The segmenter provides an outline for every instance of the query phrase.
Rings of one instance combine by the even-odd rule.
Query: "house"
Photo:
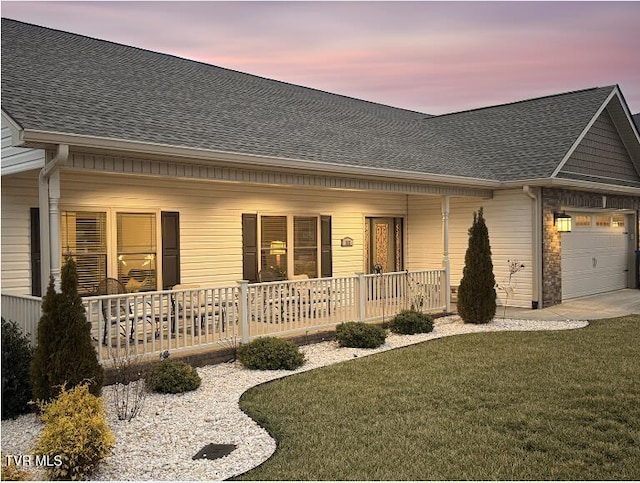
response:
[[[638,247],[638,213],[640,209],[640,137],[619,86],[598,87],[456,113],[434,116],[275,81],[189,60],[11,20],[2,19],[2,293],[41,295],[50,275],[59,277],[62,254],[71,253],[78,261],[82,295],[93,294],[98,280],[117,277],[130,292],[169,289],[177,283],[216,286],[241,281],[351,276],[357,272],[372,273],[378,264],[385,273],[444,268],[446,286],[456,287],[461,279],[469,227],[475,210],[483,206],[490,234],[496,280],[501,283],[509,278],[509,261],[517,260],[526,266],[514,279],[515,293],[509,305],[539,308],[587,295],[636,286],[635,251]],[[572,230],[560,233],[558,226],[568,214]]]

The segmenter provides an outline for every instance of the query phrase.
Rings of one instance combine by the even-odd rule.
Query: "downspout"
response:
[[[53,276],[55,291],[60,292],[60,252],[60,217],[59,210],[60,188],[60,180],[59,167],[67,162],[69,154],[69,145],[59,143],[55,157],[44,165],[39,174],[39,198],[41,254],[42,286],[42,294],[46,293],[50,277]]]
[[[542,308],[542,217],[541,202],[536,192],[531,191],[530,185],[523,185],[523,191],[532,201],[531,205],[532,207],[531,212],[533,228],[532,239],[532,274],[533,278],[532,283],[532,309]]]

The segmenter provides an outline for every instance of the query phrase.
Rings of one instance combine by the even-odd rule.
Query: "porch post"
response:
[[[449,223],[450,201],[450,196],[442,196],[442,229],[443,251],[443,260],[442,265],[444,272],[444,294],[445,310],[448,314],[451,310],[451,279],[450,270],[449,247]]]
[[[356,272],[357,279],[356,286],[356,292],[357,299],[356,301],[358,322],[363,322],[366,317],[366,282],[364,276],[364,272]]]
[[[60,179],[59,170],[55,169],[51,174],[49,178],[49,221],[50,253],[50,262],[51,270],[50,272],[54,279],[54,286],[57,293],[61,292],[61,259],[60,255],[61,251],[60,230],[60,214],[59,210],[60,188]]]
[[[239,297],[238,304],[241,333],[241,341],[244,345],[249,342],[249,316],[248,312],[249,308],[248,297],[248,280],[241,280],[237,282],[239,286]]]
[[[41,293],[43,297],[46,294],[49,282],[51,265],[50,264],[49,224],[49,190],[48,179],[44,177],[41,172],[39,179],[39,215],[40,228],[41,278]]]
[[[54,277],[54,286],[57,293],[61,291],[60,268],[61,255],[59,202],[60,196],[60,178],[59,167],[65,164],[69,156],[69,145],[59,144],[54,158],[46,162],[39,175],[39,202],[41,247],[42,295],[46,293],[50,276]]]

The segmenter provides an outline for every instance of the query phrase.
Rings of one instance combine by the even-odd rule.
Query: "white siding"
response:
[[[108,207],[113,211],[139,210],[180,212],[182,283],[220,284],[242,279],[242,244],[241,213],[323,215],[332,215],[333,265],[334,276],[350,275],[363,269],[363,221],[365,216],[406,216],[406,195],[321,190],[310,188],[266,187],[241,184],[110,175],[102,173],[76,173],[64,172],[61,183],[62,189],[61,210],[89,209],[93,207]],[[354,239],[354,247],[340,247],[340,239],[347,236]]]
[[[4,294],[31,294],[30,240],[30,208],[38,206],[38,192],[36,172],[19,174],[2,177],[1,202],[1,271],[2,275],[1,288]]]
[[[2,175],[14,173],[40,168],[44,166],[45,152],[41,149],[32,149],[13,147],[13,141],[17,134],[17,130],[6,117],[4,111],[1,116],[1,169]]]
[[[119,211],[179,211],[181,231],[181,270],[183,283],[225,284],[242,278],[241,213],[332,215],[333,262],[334,276],[350,275],[364,269],[363,238],[363,221],[365,216],[392,216],[405,217],[407,234],[406,243],[406,268],[413,270],[442,267],[441,201],[439,197],[413,196],[304,188],[252,186],[241,184],[110,175],[102,173],[64,171],[61,183],[62,189],[61,210],[110,208],[112,213]],[[492,200],[452,199],[450,219],[450,254],[453,285],[458,285],[461,278],[467,244],[467,231],[472,221],[473,211],[483,205],[490,234],[496,278],[499,283],[508,277],[507,259],[517,259],[526,265],[525,270],[517,274],[516,298],[508,304],[530,308],[532,287],[531,242],[531,212],[529,199],[520,190],[498,191]],[[2,290],[7,293],[26,294],[30,292],[30,253],[29,208],[38,206],[37,189],[37,172],[2,177]],[[354,239],[354,247],[340,247],[340,239],[348,236]]]
[[[515,297],[508,302],[510,306],[531,307],[532,293],[532,224],[530,199],[520,190],[495,191],[495,197],[489,200],[459,199],[451,199],[449,226],[450,230],[449,247],[452,275],[451,280],[452,285],[459,285],[464,267],[464,259],[468,243],[468,230],[473,221],[473,212],[483,206],[489,232],[495,276],[498,284],[506,283],[509,275],[508,260],[517,260],[526,265],[525,269],[514,276]],[[441,199],[409,197],[408,252],[408,269],[415,269],[419,267],[438,267],[442,266]],[[498,302],[502,303],[504,296],[503,292],[498,291]]]

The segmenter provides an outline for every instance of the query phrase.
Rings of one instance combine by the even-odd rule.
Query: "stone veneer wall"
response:
[[[543,229],[542,239],[542,298],[543,308],[558,304],[562,301],[561,246],[561,237],[555,228],[554,219],[554,213],[560,211],[562,207],[573,209],[588,208],[625,209],[635,210],[637,214],[640,209],[640,198],[631,196],[606,195],[606,206],[603,206],[603,195],[598,193],[585,192],[553,188],[542,188]]]

